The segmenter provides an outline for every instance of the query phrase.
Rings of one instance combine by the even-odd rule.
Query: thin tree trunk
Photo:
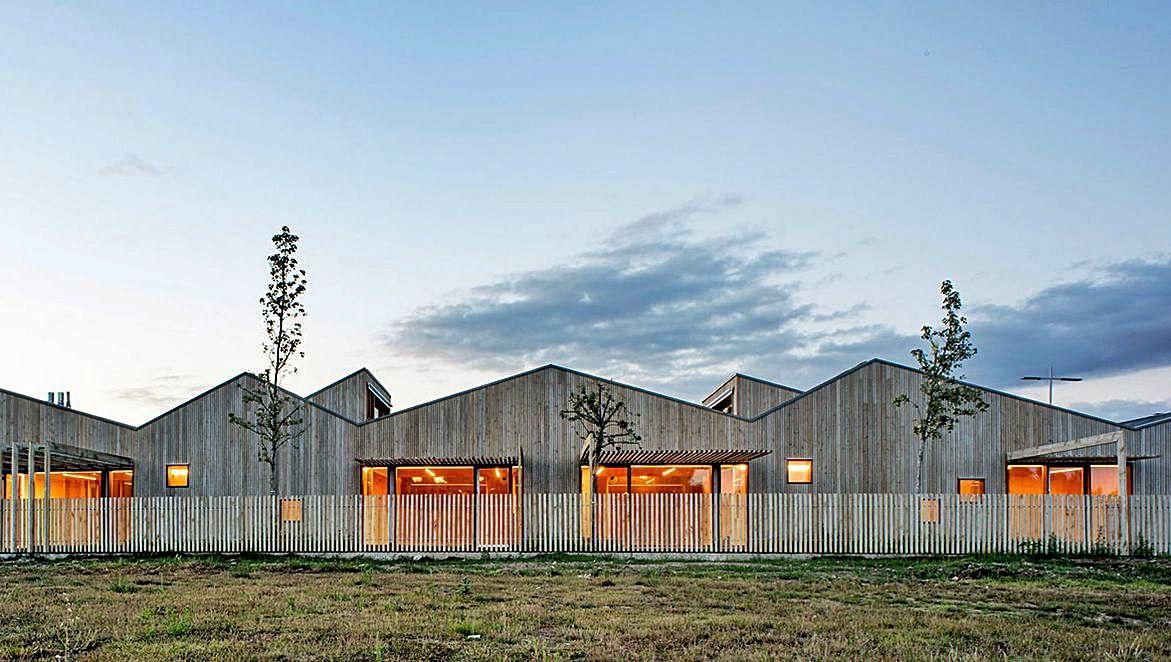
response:
[[[273,453],[269,462],[270,469],[269,480],[269,492],[270,496],[276,496],[278,493],[278,484],[277,461],[274,453]]]
[[[922,494],[922,483],[923,469],[926,446],[926,439],[921,437],[919,440],[919,444],[917,454],[916,475],[915,486],[915,494]]]
[[[588,475],[587,480],[588,486],[587,497],[589,501],[590,535],[591,545],[596,544],[597,526],[596,527],[597,516],[595,500],[596,482],[596,470],[599,457],[596,438],[591,438],[590,442]]]

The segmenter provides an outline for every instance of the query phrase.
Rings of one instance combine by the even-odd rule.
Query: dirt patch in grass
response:
[[[67,653],[82,659],[641,659],[670,657],[675,659],[858,658],[989,658],[1018,657],[1147,659],[1171,657],[1171,564],[1167,561],[1031,561],[1009,558],[878,560],[854,559],[773,560],[726,563],[633,561],[564,557],[517,560],[388,562],[210,557],[177,559],[97,560],[0,564],[0,658],[50,658]]]

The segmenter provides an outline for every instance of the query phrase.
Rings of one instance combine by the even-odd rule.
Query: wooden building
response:
[[[625,384],[609,383],[637,416],[643,448],[605,456],[596,479],[599,492],[660,493],[909,493],[915,482],[913,411],[891,405],[899,394],[917,398],[921,375],[914,369],[875,358],[805,391],[735,373],[698,404]],[[600,378],[551,364],[413,407],[392,411],[390,392],[365,368],[305,397],[297,396],[309,425],[299,443],[282,451],[279,464],[281,491],[288,494],[457,494],[576,493],[583,485],[582,441],[559,415],[574,388]],[[265,494],[267,465],[257,462],[254,438],[228,422],[228,412],[243,414],[239,384],[255,378],[243,373],[136,427],[24,395],[0,389],[0,474],[10,495],[15,474],[19,493],[27,493],[27,467],[41,474],[49,464],[51,497],[116,496],[223,496]],[[1117,431],[1125,436],[1131,488],[1135,494],[1167,494],[1171,489],[1171,415],[1121,424],[990,389],[981,389],[990,406],[928,449],[923,481],[927,492],[1107,493],[1117,489],[1116,446],[1108,444],[1062,452],[1046,451],[1009,463],[1010,453]],[[39,476],[31,490],[43,490],[46,482]]]

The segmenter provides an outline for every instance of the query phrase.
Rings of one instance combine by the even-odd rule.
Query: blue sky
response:
[[[982,354],[968,366],[970,377],[1016,390],[1015,375],[1056,367],[1091,379],[1058,389],[1058,402],[1117,417],[1171,407],[1171,233],[1167,232],[1171,198],[1171,10],[1160,4],[1005,4],[802,7],[766,4],[427,5],[30,4],[0,8],[0,312],[0,386],[34,394],[70,388],[81,408],[137,422],[239,371],[261,367],[256,299],[262,290],[268,237],[283,223],[300,233],[310,281],[307,357],[292,384],[305,392],[363,364],[378,372],[402,406],[551,360],[693,398],[733,369],[805,388],[874,355],[905,362],[918,325],[937,318],[937,282],[951,277],[966,298]]]

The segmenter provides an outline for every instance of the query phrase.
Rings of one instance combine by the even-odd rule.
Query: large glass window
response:
[[[510,467],[478,467],[477,491],[481,494],[511,494],[515,492],[519,477],[519,467]]]
[[[395,470],[396,482],[396,495],[424,494],[474,494],[475,469],[469,467],[400,467]]]
[[[387,495],[389,492],[389,470],[385,467],[363,467],[361,471],[362,485],[362,494],[366,496],[381,495]]]
[[[961,478],[958,482],[958,494],[971,497],[985,494],[985,483],[984,479],[976,478]]]
[[[119,470],[109,472],[109,496],[120,498],[133,496],[133,470]]]
[[[1077,495],[1084,494],[1085,488],[1085,473],[1083,467],[1049,467],[1048,471],[1049,477],[1049,493],[1056,495]]]
[[[1042,465],[1008,465],[1007,470],[1008,494],[1044,494],[1046,490],[1046,467]]]
[[[631,466],[631,491],[635,494],[708,494],[712,493],[712,468],[708,466],[671,466]]]
[[[1118,465],[1092,465],[1090,469],[1090,495],[1106,495],[1115,496],[1119,495],[1118,482]],[[1131,467],[1128,466],[1128,493],[1133,494],[1133,483]]]
[[[724,494],[747,494],[748,465],[744,464],[737,465],[722,465],[720,468],[720,491]]]

